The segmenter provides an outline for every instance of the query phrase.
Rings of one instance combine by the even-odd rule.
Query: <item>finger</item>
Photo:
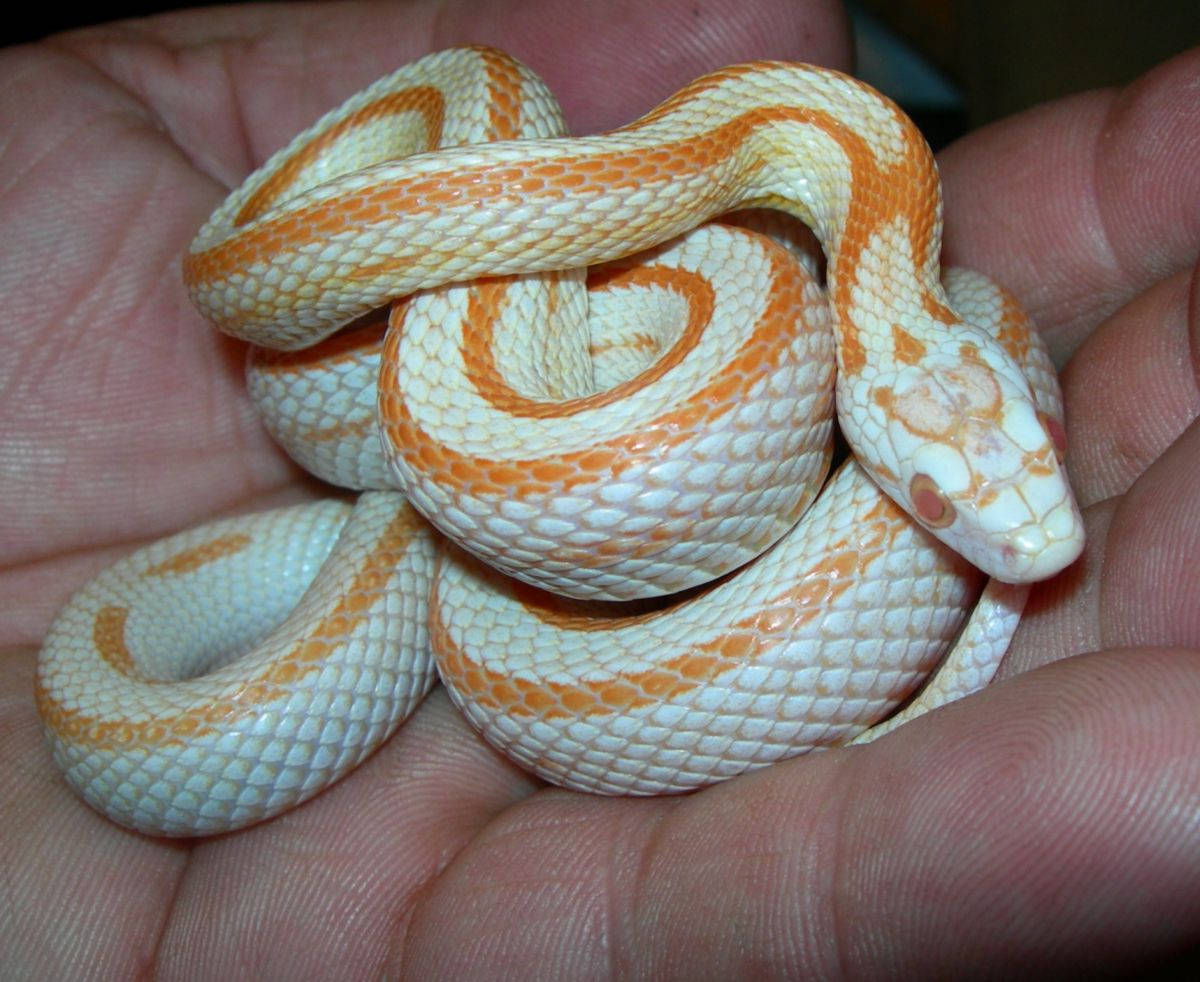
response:
[[[1200,424],[1193,423],[1123,496],[1093,506],[1085,512],[1088,546],[1082,562],[1034,592],[1000,673],[1002,678],[1087,650],[1128,646],[1163,645],[1200,649],[1200,607],[1196,593],[1200,547],[1200,497],[1194,492],[1200,480]]]
[[[6,763],[0,797],[0,868],[4,869],[3,904],[7,916],[0,918],[0,950],[4,951],[5,973],[14,978],[129,978],[137,974],[150,958],[170,908],[177,882],[186,869],[188,846],[130,834],[90,809],[71,793],[52,761],[32,702],[34,653],[8,649],[0,660],[0,756]]]
[[[382,750],[342,782],[293,812],[245,832],[212,840],[197,847],[175,899],[175,914],[163,932],[157,967],[163,975],[188,975],[188,967],[201,962],[214,977],[238,977],[251,962],[262,977],[358,978],[395,975],[393,964],[415,900],[463,847],[500,813],[541,786],[482,742],[438,689]]]
[[[1158,644],[1200,646],[1200,604],[1197,596],[1200,568],[1200,497],[1194,490],[1200,486],[1200,423],[1193,423],[1150,470],[1124,495],[1116,507],[1105,543],[1105,567],[1102,587],[1107,602],[1101,604],[1101,634],[1106,645]]]
[[[173,53],[170,69],[150,80],[124,69],[125,46],[109,44],[118,27],[76,39],[158,110],[190,157],[222,185],[231,186],[301,128],[379,76],[432,50],[463,43],[485,43],[509,52],[543,75],[562,103],[572,132],[590,132],[627,123],[697,75],[739,60],[774,57],[848,67],[851,58],[847,22],[839,4],[831,0],[723,0],[702,5],[680,0],[634,6],[617,0],[584,4],[560,0],[458,0],[450,3],[359,3],[315,6],[283,4],[229,11],[216,21],[208,11],[184,11],[138,24],[138,37],[150,37]]]
[[[1200,646],[1197,557],[1200,553],[1200,472],[1200,393],[1196,389],[1200,296],[1190,271],[1156,283],[1102,324],[1070,361],[1063,378],[1070,413],[1072,448],[1068,458],[1073,484],[1085,506],[1087,544],[1082,562],[1034,590],[1002,671],[1003,676],[1086,650],[1131,645]]]
[[[1064,397],[1071,410],[1068,467],[1081,506],[1122,494],[1166,451],[1200,413],[1200,297],[1200,265],[1153,284],[1099,325],[1062,373]]]
[[[1200,48],[1156,68],[1124,90],[1089,93],[1038,108],[973,134],[943,153],[940,159],[946,188],[948,253],[952,261],[988,272],[1019,295],[1047,336],[1060,365],[1097,323],[1155,281],[1191,267],[1200,235],[1200,172],[1190,164],[1200,150],[1200,112],[1193,94],[1200,75]]]
[[[1148,651],[1134,656],[1095,656],[1047,667],[923,718],[860,752],[813,755],[683,799],[589,803],[569,794],[539,796],[499,820],[454,863],[412,916],[408,976],[470,978],[470,965],[506,966],[515,975],[531,964],[549,977],[822,977],[886,973],[900,977],[967,977],[985,964],[993,975],[1118,972],[1158,959],[1200,939],[1200,875],[1193,828],[1200,801],[1200,763],[1193,751],[1200,729],[1193,706],[1200,695],[1200,659],[1180,652]]]

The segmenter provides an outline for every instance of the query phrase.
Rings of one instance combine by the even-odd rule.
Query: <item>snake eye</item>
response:
[[[910,480],[909,493],[913,511],[918,518],[931,528],[939,529],[949,527],[955,521],[955,509],[946,495],[928,474],[918,473]]]
[[[1067,448],[1067,436],[1064,426],[1056,419],[1043,412],[1038,412],[1038,418],[1052,441],[1057,459],[1061,464],[1065,459]]]

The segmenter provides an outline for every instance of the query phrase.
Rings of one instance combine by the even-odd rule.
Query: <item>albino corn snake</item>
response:
[[[544,777],[567,786],[619,794],[685,790],[810,749],[870,738],[961,638],[945,666],[897,721],[987,684],[1021,612],[1025,583],[1055,574],[1081,552],[1082,526],[1063,473],[1061,404],[1049,360],[1013,302],[979,275],[956,271],[939,286],[940,196],[930,154],[909,120],[860,82],[811,66],[753,62],[705,76],[629,127],[601,136],[565,140],[555,102],[530,71],[495,51],[471,47],[439,53],[394,73],[319,121],[247,179],[196,236],[184,275],[198,308],[224,331],[257,343],[249,383],[270,430],[309,470],[341,486],[370,488],[353,507],[336,500],[212,524],[136,552],[80,591],[51,628],[38,668],[38,702],[56,758],[83,797],[117,821],[152,833],[203,834],[237,828],[290,808],[347,772],[396,729],[440,674],[456,703],[489,740]],[[709,219],[761,206],[785,210],[812,228],[826,255],[825,276],[767,235]],[[834,392],[839,423],[853,453],[810,509],[830,459]],[[983,578],[970,564],[995,577],[969,624],[966,617]],[[649,598],[699,589],[666,608]]]

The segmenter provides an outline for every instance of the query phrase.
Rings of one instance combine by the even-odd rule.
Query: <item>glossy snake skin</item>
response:
[[[549,781],[590,792],[643,794],[687,790],[811,749],[870,739],[906,719],[987,684],[1017,623],[1028,582],[1055,574],[1081,552],[1082,527],[1059,461],[1066,446],[1058,387],[1044,349],[1012,300],[976,273],[940,274],[940,192],[928,148],[898,109],[853,78],[811,66],[764,62],[735,66],[703,77],[627,128],[599,136],[567,139],[556,102],[529,70],[489,48],[438,52],[381,80],[298,136],[237,188],[198,234],[183,265],[192,300],[218,328],[254,343],[247,379],[269,429],[302,465],[334,485],[366,489],[353,505],[334,500],[217,522],[141,549],[82,587],[53,624],[38,665],[37,700],[57,762],[85,800],[120,823],[159,835],[204,835],[245,826],[295,806],[350,770],[393,732],[440,676],[466,717],[496,746]],[[809,226],[824,252],[824,272],[792,231],[763,235],[760,208],[778,209]],[[853,454],[829,479],[835,415]]]

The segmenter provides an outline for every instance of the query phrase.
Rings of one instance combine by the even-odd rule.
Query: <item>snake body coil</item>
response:
[[[39,663],[37,699],[57,761],[83,797],[120,823],[166,835],[204,834],[244,826],[295,805],[354,767],[396,728],[440,675],[455,702],[491,742],[550,781],[585,790],[623,794],[687,790],[809,749],[861,740],[988,682],[1018,620],[1027,582],[1055,574],[1082,550],[1081,523],[1062,470],[1062,403],[1046,352],[1012,300],[976,273],[939,274],[940,200],[934,162],[909,120],[866,85],[829,70],[774,62],[733,66],[700,79],[637,122],[607,135],[568,140],[554,99],[529,70],[491,49],[462,48],[431,55],[376,83],[302,133],[234,191],[199,233],[183,265],[192,300],[219,328],[256,344],[248,381],[268,427],[301,464],[332,483],[365,490],[354,507],[328,502],[219,522],[135,552],[82,589],[54,622]],[[826,255],[825,284],[794,242],[711,218],[764,205],[789,213],[811,227]],[[827,482],[834,411],[854,454]]]

